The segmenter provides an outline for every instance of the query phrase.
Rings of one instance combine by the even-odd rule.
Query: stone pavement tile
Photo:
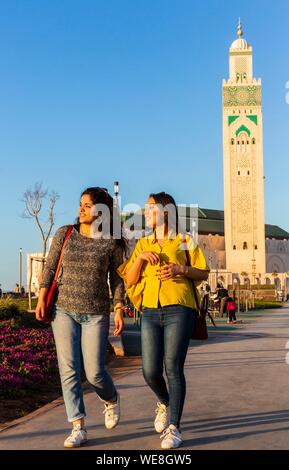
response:
[[[181,450],[242,449],[289,449],[289,366],[286,361],[286,346],[289,339],[289,311],[287,307],[282,310],[267,312],[239,328],[225,332],[212,331],[208,341],[191,343],[186,363],[187,397],[185,404],[182,425],[184,444]],[[139,358],[134,358],[135,364],[127,364],[128,369],[115,373],[115,380],[121,395],[121,422],[113,431],[106,430],[103,423],[102,405],[93,392],[86,393],[85,398],[88,413],[87,422],[89,441],[80,451],[88,449],[99,450],[152,450],[161,448],[159,436],[154,430],[153,424],[156,399],[143,380]],[[64,439],[70,430],[67,422],[63,404],[13,428],[0,432],[0,449],[62,449]],[[119,357],[116,361],[124,360]]]

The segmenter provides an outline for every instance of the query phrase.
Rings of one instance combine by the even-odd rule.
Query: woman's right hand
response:
[[[141,275],[141,271],[143,266],[144,260],[152,265],[157,265],[160,261],[160,257],[157,253],[153,252],[140,252],[134,261],[131,267],[127,272],[125,276],[126,285],[127,289],[134,285],[139,281]]]
[[[39,321],[43,321],[43,320],[45,317],[45,312],[46,306],[44,300],[39,300],[36,307],[35,311],[36,319]]]
[[[49,290],[48,288],[41,288],[40,291],[37,305],[35,311],[36,319],[40,321],[43,321],[45,318],[46,303],[45,302],[46,297]]]
[[[159,263],[160,261],[160,257],[158,253],[154,252],[141,252],[138,257],[143,261],[147,261],[148,262],[152,265],[155,265]]]

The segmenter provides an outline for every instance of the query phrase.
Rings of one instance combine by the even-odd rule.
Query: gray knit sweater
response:
[[[74,227],[65,249],[60,276],[57,305],[67,311],[76,313],[99,314],[108,314],[110,311],[108,277],[114,303],[124,300],[124,287],[123,282],[117,273],[117,267],[123,262],[122,249],[116,245],[116,241],[112,239],[94,239],[82,236]],[[58,229],[53,239],[44,269],[41,287],[46,288],[50,287],[54,277],[66,232],[69,226],[64,226]]]

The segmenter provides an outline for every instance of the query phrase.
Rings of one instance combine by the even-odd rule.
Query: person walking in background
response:
[[[78,221],[74,226],[65,248],[62,263],[62,273],[59,280],[59,291],[52,322],[63,394],[68,420],[74,426],[71,433],[64,443],[65,448],[78,447],[87,441],[87,433],[84,422],[86,415],[81,384],[82,361],[87,379],[104,404],[105,422],[106,429],[113,429],[117,424],[120,416],[119,397],[113,382],[105,367],[105,359],[109,328],[110,305],[108,279],[113,296],[115,316],[115,335],[119,335],[123,328],[123,309],[124,289],[123,282],[117,272],[118,266],[122,263],[125,244],[123,239],[114,240],[112,236],[113,222],[113,199],[106,190],[97,187],[86,189],[81,196]],[[68,226],[64,226],[57,230],[52,243],[44,270],[36,312],[36,319],[43,320],[45,316],[45,300],[50,286],[53,280]],[[102,227],[108,227],[109,233],[103,233],[95,229],[95,223],[101,218]],[[107,213],[100,215],[98,204],[108,209]]]
[[[216,291],[216,295],[215,299],[217,299],[219,303],[219,308],[220,318],[222,318],[224,313],[225,308],[227,299],[229,295],[227,289],[223,287],[224,286],[220,283],[218,283],[217,286]]]
[[[228,296],[226,304],[227,318],[227,323],[237,323],[236,314],[236,305],[233,298]]]
[[[202,286],[200,290],[201,290],[201,296],[202,304],[204,311],[205,311],[214,327],[216,327],[216,325],[212,315],[211,316],[210,307],[210,295],[211,289],[209,284],[205,281]]]
[[[20,293],[20,288],[18,283],[17,282],[14,289],[14,293]]]
[[[196,303],[191,281],[197,282],[207,279],[209,270],[204,256],[200,248],[193,240],[191,236],[179,233],[177,221],[178,216],[176,203],[170,194],[163,193],[151,194],[146,204],[145,215],[147,226],[152,229],[152,233],[138,241],[129,260],[119,267],[118,271],[125,281],[127,292],[136,308],[142,308],[141,335],[143,375],[147,383],[157,397],[156,416],[154,422],[155,430],[161,434],[161,447],[165,449],[178,448],[182,442],[180,424],[186,392],[186,383],[184,373],[184,365],[190,339],[194,326],[196,311]],[[164,364],[168,383],[168,389],[163,374]],[[189,254],[190,266],[187,265],[187,257],[186,250]],[[171,412],[168,417],[168,406]]]

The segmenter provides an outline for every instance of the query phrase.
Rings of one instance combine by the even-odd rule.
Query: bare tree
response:
[[[48,190],[44,190],[41,183],[35,183],[34,187],[26,190],[23,196],[23,201],[25,205],[25,209],[23,215],[24,218],[33,218],[40,232],[42,240],[42,249],[43,267],[45,259],[47,248],[47,243],[51,233],[54,223],[54,210],[56,202],[59,198],[59,196],[55,191],[51,191],[48,195]],[[40,214],[44,201],[48,198],[49,202],[48,221],[43,224],[40,220]]]
[[[41,274],[42,274],[44,267],[47,249],[47,244],[53,228],[55,215],[54,212],[56,203],[60,196],[54,191],[48,192],[48,190],[43,189],[42,184],[38,182],[33,187],[26,190],[23,195],[23,200],[25,207],[23,214],[23,218],[31,218],[35,220],[36,226],[40,231],[42,242],[42,254],[41,258],[37,258],[37,261],[41,261]],[[46,221],[42,222],[40,218],[42,207],[48,198],[48,217]],[[30,277],[28,285],[29,285],[29,307],[31,311],[31,293],[32,271],[32,264],[33,260],[31,257],[30,264]]]

